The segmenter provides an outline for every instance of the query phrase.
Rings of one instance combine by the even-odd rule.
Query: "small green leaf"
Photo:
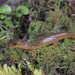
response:
[[[19,6],[18,6],[16,10],[17,11],[19,11],[21,9],[23,14],[26,15],[29,13],[28,7],[23,5]]]
[[[14,24],[11,23],[13,22],[11,21],[7,18],[6,17],[4,21],[6,25],[6,27],[10,27]]]
[[[22,15],[22,13],[16,12],[16,15],[17,17],[21,17]]]
[[[35,69],[34,74],[35,75],[45,75],[43,74],[42,74],[42,70],[40,68],[39,70]]]
[[[5,15],[1,15],[0,18],[3,19],[5,18]]]
[[[0,13],[10,14],[12,10],[10,6],[8,5],[4,5],[4,6],[0,8]]]

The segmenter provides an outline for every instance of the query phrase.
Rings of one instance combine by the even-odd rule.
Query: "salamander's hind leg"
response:
[[[57,41],[53,42],[53,44],[49,47],[53,47],[57,45]]]

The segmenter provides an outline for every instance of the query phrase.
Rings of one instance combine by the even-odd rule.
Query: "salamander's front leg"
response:
[[[33,54],[31,55],[36,56],[36,52],[33,46],[32,48]]]

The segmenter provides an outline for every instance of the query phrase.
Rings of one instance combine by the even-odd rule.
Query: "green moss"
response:
[[[74,62],[75,58],[75,51],[74,53],[75,49],[74,49],[70,47],[74,47],[75,45],[75,40],[73,39],[66,39],[68,38],[64,39],[64,42],[60,43],[59,41],[57,45],[57,46],[52,48],[48,47],[43,47],[45,48],[38,49],[37,54],[38,52],[38,56],[35,60],[39,63],[38,65],[40,66],[37,66],[37,68],[40,68],[45,71],[45,74],[54,74],[52,75],[57,74],[57,70],[60,72],[58,73],[66,74],[70,74],[74,73],[75,69],[74,66],[75,68],[75,60]],[[35,66],[36,68],[36,64]],[[71,51],[72,50],[74,51]]]
[[[14,67],[16,66],[12,66],[10,67],[6,65],[8,64],[6,64],[2,67],[0,64],[0,75],[22,75],[20,71],[19,70]]]
[[[7,51],[8,49],[6,50],[6,48],[5,49],[1,49],[0,52],[0,57],[1,65],[5,61],[9,63],[11,64],[9,65],[13,64],[11,62],[15,63],[13,62],[17,61],[15,62],[20,63],[22,58],[30,59],[29,60],[30,64],[34,67],[40,69],[35,72],[37,73],[38,71],[40,74],[42,69],[44,71],[46,75],[54,75],[58,74],[57,71],[58,69],[59,73],[67,74],[65,75],[69,74],[72,75],[70,74],[74,73],[75,69],[75,51],[74,53],[75,49],[74,47],[75,45],[75,39],[65,39],[64,42],[60,41],[63,43],[58,42],[57,46],[52,48],[48,47],[41,48],[37,50],[36,49],[37,56],[35,58],[31,57],[31,55],[29,50],[27,54],[27,51],[20,49],[9,49],[11,50],[9,51],[11,52]],[[47,12],[44,13],[47,15],[47,19],[46,17],[45,21],[34,20],[32,23],[30,23],[28,31],[29,35],[29,41],[32,41],[38,37],[45,34],[57,32],[68,31],[73,31],[74,33],[75,29],[75,24],[72,24],[72,22],[70,18],[68,17],[67,12],[67,8],[66,3],[65,6],[66,7],[63,11],[61,8],[60,10],[60,2],[61,0],[57,1],[59,0],[49,0],[48,4],[49,2],[49,5],[51,1],[53,1],[56,3],[52,6],[47,5],[49,6],[47,7],[54,8],[53,12],[52,10],[51,10]],[[0,33],[0,38],[1,42],[2,37],[10,27],[10,31],[11,29],[13,34],[13,29],[17,27],[19,27],[17,33],[23,35],[21,31],[20,32],[20,27],[22,26],[18,25],[22,23],[18,22],[15,21],[17,25],[15,26],[13,26],[12,22],[8,19],[7,18],[5,19],[6,27],[2,26],[2,22],[0,20],[0,28],[1,32]],[[10,75],[12,75],[12,72],[17,74],[19,75],[20,73],[20,71],[15,69],[15,71],[12,70],[12,67],[8,67],[9,66],[5,65],[7,69],[5,71],[5,66],[3,69],[0,65],[1,70],[0,71],[2,75],[4,74],[5,75],[5,73],[9,75],[8,72],[10,72]],[[29,70],[25,65],[24,69],[28,69]],[[18,19],[21,20],[21,19],[22,18]],[[38,17],[38,12],[37,15]],[[12,36],[11,34],[10,37]],[[10,68],[10,70],[8,69]],[[64,14],[63,12],[64,11]],[[40,70],[40,73],[39,71]]]
[[[63,9],[60,9],[60,4],[61,0],[57,1],[59,0],[55,0],[55,4],[52,6],[54,8],[54,12],[53,10],[49,10],[51,11],[44,13],[47,15],[47,19],[46,17],[45,22],[43,21],[34,20],[32,23],[31,22],[28,30],[29,36],[29,41],[33,41],[36,37],[37,38],[38,35],[41,35],[51,33],[63,31],[67,31],[65,30],[70,31],[71,31],[73,26],[72,23],[71,19],[68,17],[67,12],[67,6],[65,3],[65,9],[61,10]],[[49,5],[47,6],[51,8],[51,6],[50,7]],[[49,3],[51,2],[50,0]],[[64,10],[64,14],[63,12]]]

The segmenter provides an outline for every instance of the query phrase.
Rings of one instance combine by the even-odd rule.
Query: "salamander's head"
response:
[[[29,43],[21,39],[10,39],[9,42],[8,46],[10,47],[8,48],[15,48],[28,49],[30,47]]]

